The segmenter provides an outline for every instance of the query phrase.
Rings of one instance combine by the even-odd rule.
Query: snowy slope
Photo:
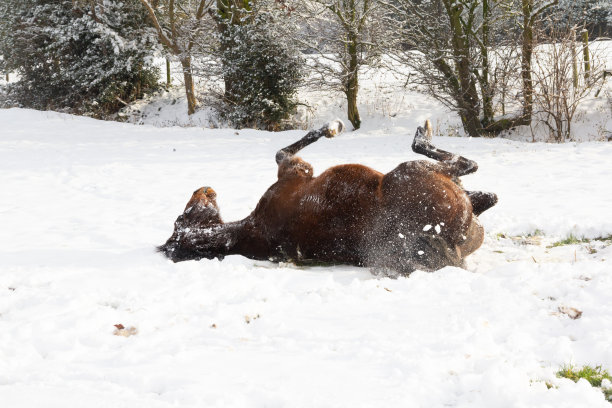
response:
[[[171,407],[439,407],[609,407],[601,392],[587,383],[555,378],[555,372],[565,363],[612,366],[612,246],[603,241],[550,248],[546,246],[570,235],[591,238],[612,235],[610,179],[612,144],[598,142],[558,145],[521,143],[500,139],[434,138],[436,145],[478,161],[480,171],[464,178],[464,187],[497,192],[501,202],[481,217],[488,235],[482,248],[468,259],[467,270],[449,267],[434,273],[416,272],[406,279],[375,278],[365,269],[350,267],[305,268],[252,261],[240,257],[173,264],[154,252],[154,246],[164,242],[193,190],[208,184],[216,190],[222,214],[227,221],[247,216],[276,175],[274,152],[299,138],[304,131],[275,133],[194,128],[160,128],[105,122],[48,112],[13,109],[0,111],[0,399],[6,407]],[[403,161],[418,158],[408,148],[416,127],[426,118],[426,109],[398,122],[390,121],[308,146],[300,155],[313,164],[316,174],[335,163],[358,162],[386,172]],[[132,337],[113,336],[115,323],[138,329]],[[574,321],[558,310],[564,306],[582,310],[582,317]]]

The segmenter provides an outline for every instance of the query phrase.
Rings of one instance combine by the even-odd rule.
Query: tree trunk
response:
[[[349,70],[345,87],[345,93],[347,97],[347,113],[348,119],[356,130],[360,128],[361,121],[357,106],[358,86],[358,67],[357,42],[358,40],[355,36],[349,35],[350,42],[348,46],[349,62]]]
[[[464,130],[468,135],[474,137],[478,137],[482,135],[483,131],[482,125],[479,118],[479,113],[477,109],[476,110],[466,107],[460,114],[461,119]]]
[[[571,29],[571,39],[572,61],[572,68],[573,88],[575,89],[577,88],[579,83],[578,74],[578,67],[576,49],[576,31],[575,27]]]
[[[218,30],[221,36],[220,47],[220,51],[223,56],[232,46],[232,41],[228,38],[231,34],[230,27],[231,24],[228,18],[223,17],[226,14],[222,14],[221,18],[219,18],[218,26]],[[233,88],[234,78],[226,69],[223,73],[224,89],[224,98],[225,100],[233,103],[236,98],[235,97],[233,92]]]
[[[450,21],[452,33],[452,38],[453,54],[455,62],[455,68],[459,82],[459,94],[454,95],[460,109],[460,113],[464,129],[466,133],[473,137],[481,136],[483,130],[480,121],[480,100],[474,75],[471,70],[473,65],[470,62],[470,45],[466,33],[471,27],[464,30],[461,19],[462,7],[453,1],[446,0],[445,3]]]
[[[583,46],[583,50],[584,68],[585,72],[584,74],[585,80],[589,78],[591,69],[590,57],[589,48],[588,36],[588,31],[585,29],[581,31]]]
[[[521,71],[523,86],[523,118],[526,125],[531,124],[533,109],[533,84],[531,68],[534,44],[533,45],[534,37],[533,39],[534,22],[532,17],[533,5],[533,0],[522,0],[523,27],[522,40],[522,48]]]
[[[347,102],[348,105],[347,110],[348,119],[356,130],[360,128],[361,121],[357,106],[357,97],[358,93],[357,88],[357,79],[355,76],[354,84],[355,88],[348,88],[346,92]]]
[[[482,11],[483,15],[482,32],[482,44],[481,48],[482,62],[481,87],[483,110],[483,115],[482,124],[485,129],[494,120],[493,97],[493,93],[489,81],[490,70],[488,50],[490,29],[489,28],[489,0],[482,0]]]
[[[183,72],[185,89],[188,106],[188,115],[192,115],[195,111],[197,105],[197,101],[195,97],[194,85],[192,73],[191,62],[191,57],[187,57],[180,60],[182,66]]]
[[[169,89],[171,85],[171,81],[170,60],[169,58],[166,58],[166,88]]]

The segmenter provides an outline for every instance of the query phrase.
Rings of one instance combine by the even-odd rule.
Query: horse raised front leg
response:
[[[305,147],[315,142],[324,136],[328,138],[331,138],[339,134],[344,130],[344,126],[343,122],[337,119],[329,123],[317,130],[313,130],[307,133],[306,135],[296,142],[278,151],[275,158],[278,165],[284,160],[293,156],[299,151]]]

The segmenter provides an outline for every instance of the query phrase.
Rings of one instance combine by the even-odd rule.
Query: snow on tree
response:
[[[397,33],[395,45],[391,50],[391,54],[417,74],[411,78],[422,90],[439,100],[459,114],[466,133],[472,136],[499,132],[516,126],[530,123],[533,109],[533,83],[531,71],[532,55],[535,44],[535,27],[544,11],[555,5],[558,1],[520,0],[425,0],[418,2],[410,0],[396,0],[385,2],[389,11],[386,21]],[[517,72],[521,75],[522,89],[522,109],[511,117],[498,117],[496,105],[502,105],[501,111],[506,115],[504,102],[497,93],[508,88],[508,83]],[[521,66],[517,68],[514,62],[520,58]],[[516,57],[516,49],[520,49],[520,57]]]
[[[220,58],[225,87],[223,99],[222,117],[238,127],[250,127],[277,130],[287,127],[282,123],[294,112],[297,105],[296,93],[301,81],[304,62],[282,27],[283,17],[281,12],[242,9],[232,11],[242,16],[232,21],[232,16],[220,15],[219,20],[222,27],[219,32]]]
[[[163,45],[166,52],[179,59],[182,67],[189,116],[196,111],[197,103],[194,86],[192,61],[194,54],[201,54],[203,50],[202,45],[208,43],[202,39],[207,38],[205,33],[210,33],[213,23],[211,17],[213,10],[214,0],[139,0],[144,8],[142,12],[148,14],[148,21],[157,33],[157,37],[161,45]]]
[[[114,112],[129,101],[142,97],[143,93],[157,87],[158,71],[153,65],[150,56],[154,42],[152,36],[146,31],[137,0],[127,0],[123,2],[108,0],[82,1],[32,0],[5,0],[0,9],[0,27],[4,34],[0,40],[0,53],[3,57],[0,70],[17,72],[21,79],[9,87],[9,95],[15,103],[39,109],[68,110],[96,115],[103,115]]]
[[[293,7],[300,20],[301,28],[297,39],[308,53],[313,53],[318,57],[310,60],[312,72],[319,85],[341,90],[347,97],[347,115],[355,130],[361,126],[361,119],[357,107],[357,100],[359,88],[359,70],[375,65],[379,61],[382,49],[381,44],[385,39],[381,23],[380,4],[379,0],[309,0],[295,3]]]
[[[560,0],[558,8],[559,13],[557,18],[561,24],[568,26],[576,25],[585,28],[589,31],[591,38],[604,37],[612,37],[612,0]]]

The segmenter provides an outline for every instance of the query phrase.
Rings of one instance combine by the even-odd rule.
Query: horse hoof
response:
[[[433,128],[429,119],[427,119],[425,123],[424,130],[424,138],[429,142],[431,142],[433,134]]]
[[[344,124],[339,118],[328,123],[325,127],[325,137],[330,138],[332,138],[337,135],[343,132],[345,126]]]

